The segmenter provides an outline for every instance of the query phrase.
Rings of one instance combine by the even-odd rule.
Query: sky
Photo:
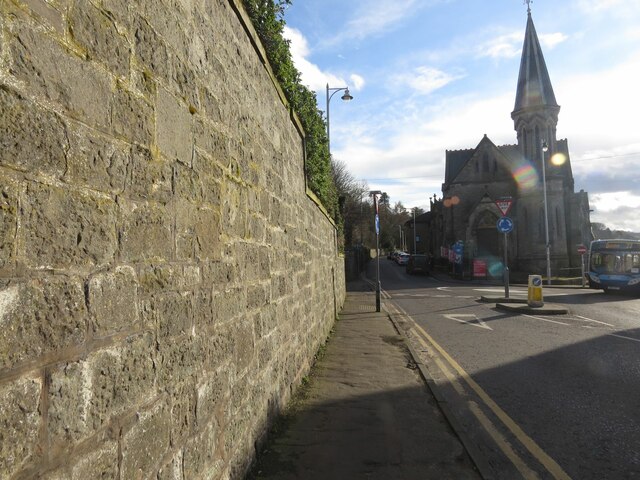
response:
[[[293,0],[285,13],[285,34],[303,83],[316,92],[320,110],[326,111],[326,84],[333,88],[349,87],[353,101],[342,102],[340,90],[330,100],[330,138],[333,157],[344,162],[354,178],[366,181],[371,190],[387,191],[392,203],[401,201],[405,207],[429,208],[429,197],[442,197],[446,150],[475,148],[485,133],[496,145],[517,144],[512,116],[528,6],[521,0]],[[592,222],[600,222],[613,229],[640,231],[640,0],[533,0],[530,7],[560,111],[556,138],[567,138],[576,189],[589,192]]]

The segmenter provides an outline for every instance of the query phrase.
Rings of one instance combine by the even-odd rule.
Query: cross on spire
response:
[[[531,11],[530,4],[533,3],[533,0],[524,0],[524,4],[527,4],[527,13],[531,13]]]

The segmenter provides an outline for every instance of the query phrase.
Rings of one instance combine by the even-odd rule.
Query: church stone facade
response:
[[[577,251],[577,245],[588,245],[592,238],[590,226],[588,194],[583,191],[575,192],[567,139],[556,139],[556,128],[560,107],[557,103],[531,15],[529,10],[518,80],[514,110],[511,114],[517,134],[517,144],[497,146],[485,135],[475,148],[446,151],[445,179],[442,188],[443,196],[441,200],[432,199],[431,208],[432,243],[447,248],[457,242],[463,242],[465,264],[474,259],[486,260],[490,274],[501,275],[504,250],[504,234],[498,232],[496,224],[503,214],[495,202],[502,199],[512,200],[511,207],[507,214],[513,221],[514,228],[507,236],[508,267],[515,272],[542,274],[546,273],[546,243],[543,186],[546,182],[548,225],[552,276],[574,275],[580,271],[581,258]],[[545,166],[545,183],[542,169],[543,161]]]

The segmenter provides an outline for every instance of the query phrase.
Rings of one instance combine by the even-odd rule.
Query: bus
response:
[[[595,289],[602,289],[606,292],[613,291],[628,291],[640,293],[640,240],[614,240],[595,240],[591,242],[589,254],[588,269],[588,277],[589,287]]]

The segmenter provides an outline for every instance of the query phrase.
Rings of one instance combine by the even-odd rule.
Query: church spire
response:
[[[518,137],[518,143],[524,154],[530,158],[537,158],[539,154],[539,146],[542,140],[546,140],[553,151],[555,143],[555,135],[558,116],[560,108],[556,101],[549,75],[532,18],[530,6],[531,0],[525,0],[527,7],[527,22],[520,66],[514,110],[511,114]]]

